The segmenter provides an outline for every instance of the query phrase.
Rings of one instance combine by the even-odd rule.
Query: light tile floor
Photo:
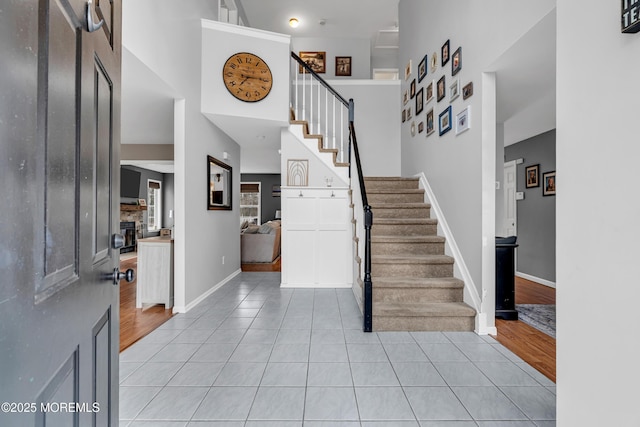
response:
[[[185,315],[177,315],[120,355],[120,427],[216,427],[233,426],[316,427],[341,426],[381,427],[394,426],[465,427],[508,426],[515,427],[556,426],[555,384],[532,368],[492,338],[471,333],[409,332],[362,333],[362,319],[351,289],[280,289],[280,273],[241,273]]]

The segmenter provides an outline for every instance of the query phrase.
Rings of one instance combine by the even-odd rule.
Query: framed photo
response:
[[[441,66],[444,67],[447,63],[449,61],[450,49],[450,40],[448,40],[442,45],[441,50]]]
[[[425,55],[421,62],[419,63],[418,72],[418,82],[421,82],[427,74],[427,65],[428,55]]]
[[[411,81],[410,88],[410,97],[412,100],[415,96],[416,92],[416,79],[414,79]]]
[[[426,87],[425,99],[425,103],[430,103],[428,102],[432,101],[434,95],[433,86],[434,88],[434,83],[432,80]]]
[[[279,185],[272,185],[272,197],[281,197],[281,186]]]
[[[439,135],[441,136],[448,132],[453,127],[451,122],[452,118],[452,108],[453,107],[449,106],[439,114]]]
[[[408,103],[409,99],[409,91],[407,90],[405,90],[403,96],[403,105],[406,105]]]
[[[449,90],[450,96],[450,102],[454,100],[459,97],[459,80],[455,80],[450,86]]]
[[[426,116],[426,136],[428,136],[434,133],[434,112],[432,107],[427,113]]]
[[[405,81],[408,81],[410,76],[411,76],[412,66],[412,62],[413,61],[409,60],[405,67]]]
[[[300,51],[299,56],[313,71],[319,74],[326,73],[326,52],[322,51]],[[301,74],[307,71],[301,66],[299,66],[299,73]]]
[[[423,110],[424,104],[424,98],[423,94],[424,90],[423,88],[420,88],[416,95],[416,115],[420,114]]]
[[[406,111],[404,108],[402,111],[402,123],[406,122]]]
[[[146,199],[141,198],[139,199],[138,200],[138,205],[141,206],[146,207],[147,205]]]
[[[452,58],[452,76],[454,76],[461,70],[462,66],[461,47],[460,47],[453,53]]]
[[[473,94],[473,82],[470,82],[462,88],[462,92],[463,100],[465,100],[472,96]]]
[[[424,123],[422,120],[420,123],[419,121],[418,128],[418,133],[422,133],[424,130]]]
[[[525,168],[525,176],[526,188],[539,187],[540,183],[539,182],[539,164],[535,165],[532,165]]]
[[[445,77],[444,75],[438,80],[437,85],[437,102],[440,102],[445,96]]]
[[[335,56],[335,76],[352,76],[351,70],[352,56]]]
[[[408,107],[407,110],[407,114],[406,119],[408,120],[412,118],[412,114],[411,107]]]
[[[543,196],[552,196],[556,195],[556,171],[548,172],[543,174]]]
[[[469,129],[471,124],[471,107],[467,106],[466,108],[456,115],[456,135],[457,135]]]

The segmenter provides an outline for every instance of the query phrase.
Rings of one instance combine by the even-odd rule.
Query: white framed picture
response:
[[[459,84],[459,80],[456,79],[450,86],[450,102],[454,100],[459,97],[460,93]]]
[[[471,125],[471,108],[472,107],[468,106],[456,115],[456,135],[457,135],[469,129]]]

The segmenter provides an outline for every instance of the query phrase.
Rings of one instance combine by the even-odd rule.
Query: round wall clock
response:
[[[272,87],[273,79],[271,71],[268,65],[258,56],[250,53],[242,52],[232,55],[225,63],[223,69],[223,80],[226,87],[231,94],[238,99],[247,102],[256,102],[265,98],[269,93]]]

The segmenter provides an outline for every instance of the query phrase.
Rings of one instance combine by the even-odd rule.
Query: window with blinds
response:
[[[245,220],[250,224],[260,225],[261,211],[260,201],[261,197],[261,182],[242,182],[240,185],[240,223],[243,224]]]
[[[161,227],[161,215],[162,211],[161,198],[161,182],[153,180],[148,180],[147,189],[148,190],[147,197],[147,230],[152,232],[159,231]]]

